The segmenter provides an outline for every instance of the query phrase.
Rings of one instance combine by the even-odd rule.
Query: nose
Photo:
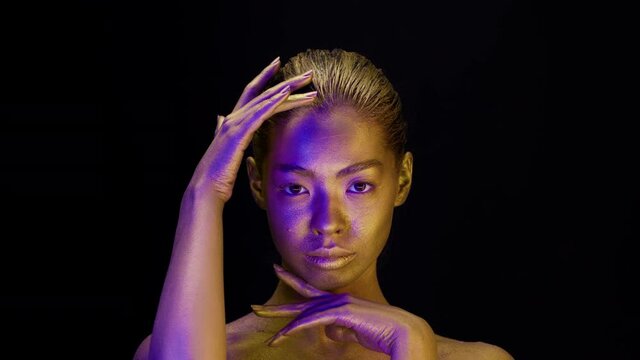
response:
[[[312,208],[313,215],[311,219],[311,229],[314,235],[323,235],[327,237],[334,235],[344,234],[346,231],[349,223],[346,216],[344,207],[341,199],[336,196],[330,196],[326,193],[321,195],[319,194],[313,203]]]

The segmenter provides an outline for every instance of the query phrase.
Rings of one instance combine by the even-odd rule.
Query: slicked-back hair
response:
[[[264,162],[269,150],[269,138],[274,125],[289,118],[301,116],[310,112],[317,113],[328,113],[332,109],[343,106],[350,106],[362,117],[377,124],[385,136],[385,144],[396,156],[396,169],[399,169],[407,139],[407,124],[402,114],[401,98],[381,69],[377,68],[369,59],[359,53],[337,49],[330,50],[320,49],[308,49],[290,58],[269,81],[266,88],[274,86],[281,82],[313,70],[312,82],[296,93],[318,90],[315,101],[307,105],[278,113],[266,120],[254,134],[252,141],[253,154],[260,173],[264,176]]]

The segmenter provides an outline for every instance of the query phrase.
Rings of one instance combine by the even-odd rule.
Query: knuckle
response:
[[[232,128],[227,129],[227,136],[231,139],[233,143],[237,143],[239,141],[242,134],[241,133],[242,129],[237,126],[235,126]]]
[[[342,310],[350,314],[355,312],[355,305],[351,303],[348,303],[342,306]]]
[[[216,135],[226,134],[229,130],[229,126],[227,123],[223,123],[218,127],[216,131]]]
[[[227,133],[232,132],[235,127],[236,127],[234,123],[228,121],[228,119],[222,123],[219,128],[219,131],[222,133]]]

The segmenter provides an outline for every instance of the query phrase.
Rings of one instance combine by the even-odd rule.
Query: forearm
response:
[[[198,196],[190,189],[186,190],[182,200],[177,228],[170,263],[163,287],[153,328],[149,359],[155,360],[164,359],[186,359],[221,360],[226,358],[226,342],[223,273],[223,234],[222,221],[223,203],[203,196]]]

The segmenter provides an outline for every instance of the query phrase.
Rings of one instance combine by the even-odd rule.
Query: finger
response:
[[[255,116],[256,112],[262,110],[273,102],[280,100],[284,94],[284,99],[281,100],[286,101],[291,91],[290,87],[286,86],[279,91],[281,92],[274,93],[268,98],[264,98],[261,102],[255,103],[257,102],[252,101],[244,106],[239,110],[235,111],[228,115],[224,118],[224,122],[229,125],[235,125],[239,124],[243,122],[247,119]]]
[[[325,334],[331,339],[338,342],[349,342],[360,343],[356,332],[346,327],[333,325],[329,325],[325,327]]]
[[[234,114],[224,118],[220,127],[219,131],[232,132],[238,147],[241,151],[245,151],[248,147],[256,130],[261,126],[264,121],[272,115],[276,107],[282,103],[286,99],[289,94],[289,87],[285,87],[284,91],[256,106],[252,113],[240,119],[233,119],[230,117]],[[217,131],[215,135],[219,135]]]
[[[291,95],[282,103],[275,109],[274,114],[277,113],[286,111],[300,106],[307,105],[313,102],[317,97],[317,91],[301,94],[295,94]]]
[[[240,108],[237,109],[242,112],[242,108],[246,108],[249,109],[259,103],[273,96],[281,91],[287,86],[290,86],[292,92],[307,85],[311,82],[312,76],[312,70],[294,77],[280,83],[272,87],[260,94],[256,96],[252,99],[246,103]],[[234,113],[236,110],[234,108]]]
[[[225,120],[225,117],[220,115],[218,115],[217,118],[217,123],[215,131],[215,133],[216,135],[219,129],[222,125]]]
[[[253,112],[236,124],[243,127],[243,132],[245,136],[242,141],[250,141],[254,133],[263,123],[266,119],[272,116],[276,108],[286,100],[290,93],[290,87],[288,86],[275,96],[265,101],[254,108]],[[242,144],[248,147],[248,142]]]
[[[276,271],[276,275],[284,282],[300,294],[306,297],[316,297],[326,295],[333,295],[333,293],[317,289],[309,284],[305,281],[292,274],[276,264],[274,264],[274,268]]]
[[[344,309],[340,306],[336,306],[325,310],[310,314],[306,316],[297,318],[292,321],[275,334],[273,337],[269,339],[267,345],[270,346],[274,346],[281,342],[286,336],[290,336],[295,333],[300,331],[318,326],[332,326],[330,325],[340,326],[348,328],[352,328],[356,326],[351,317],[345,314]]]
[[[317,91],[313,91],[308,93],[298,94],[291,94],[281,103],[277,106],[271,115],[289,110],[298,107],[311,104],[317,97]],[[230,115],[226,118],[226,121],[230,121],[236,123],[240,121],[239,118],[246,118],[247,113],[255,112],[256,109],[260,108],[263,104],[258,104],[253,107],[249,109],[239,110],[241,111]]]
[[[260,72],[245,88],[234,108],[232,112],[235,112],[251,100],[256,97],[271,77],[275,74],[279,67],[280,63],[280,58],[278,57],[269,65]]]
[[[306,308],[304,303],[298,303],[296,304],[274,305],[251,305],[253,311],[257,316],[264,317],[292,317],[296,316],[300,313]]]
[[[306,301],[299,303],[275,305],[251,305],[253,311],[257,316],[270,318],[273,317],[294,317],[310,309],[316,309],[323,308],[324,305],[335,301],[335,295],[329,295],[314,298],[313,300]]]

